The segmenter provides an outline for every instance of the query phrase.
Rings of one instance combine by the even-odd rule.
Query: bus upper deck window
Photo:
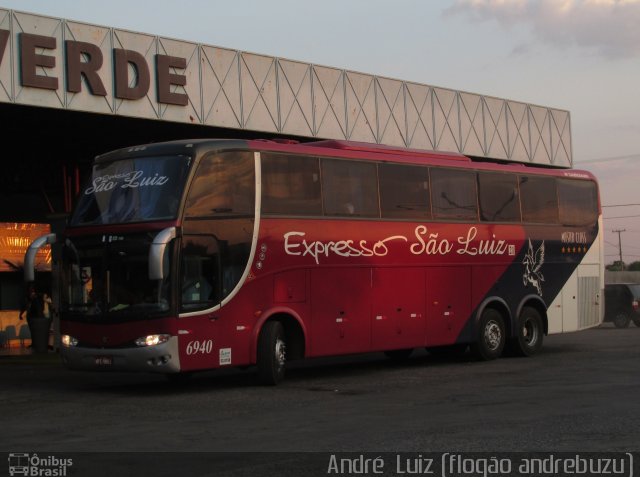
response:
[[[460,170],[432,168],[431,172],[432,202],[434,218],[457,220],[463,220],[474,221],[478,220],[476,186],[476,177],[475,172]]]
[[[323,198],[325,215],[363,217],[378,217],[378,194],[376,165],[372,163],[343,160],[322,159],[323,185]]]
[[[242,151],[211,155],[203,158],[199,165],[188,194],[185,210],[185,217],[208,217],[228,215],[250,215],[254,214],[255,179],[253,153]]]
[[[480,215],[481,220],[493,222],[520,222],[520,213],[518,189],[517,181],[515,176],[510,174],[488,173],[480,172],[478,177]]]
[[[264,213],[269,214],[312,216],[322,215],[322,210],[319,163],[319,159],[315,157],[278,154],[274,153],[262,153],[262,209]]]
[[[593,224],[597,221],[598,209],[597,189],[594,182],[582,180],[564,179],[558,179],[558,197],[561,223],[565,225],[589,225]]]
[[[381,214],[383,218],[427,219],[431,217],[429,186],[429,172],[428,167],[392,164],[379,164],[379,171]]]
[[[521,198],[522,218],[523,222],[558,224],[558,205],[556,189],[556,180],[552,177],[521,176],[519,179],[519,186]]]

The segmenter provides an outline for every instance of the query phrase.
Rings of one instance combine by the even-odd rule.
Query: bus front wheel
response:
[[[284,329],[281,323],[276,320],[265,323],[258,339],[257,354],[258,377],[261,383],[267,385],[276,385],[284,379],[286,358],[286,346]]]
[[[475,342],[471,346],[472,350],[477,357],[482,360],[491,360],[496,359],[501,356],[506,341],[504,320],[499,311],[489,308],[484,310],[479,320]]]

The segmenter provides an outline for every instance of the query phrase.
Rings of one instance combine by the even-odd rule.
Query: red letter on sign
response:
[[[115,87],[115,95],[117,98],[135,100],[143,98],[148,92],[150,84],[150,75],[148,66],[143,56],[136,51],[120,49],[114,49]],[[137,76],[134,86],[129,86],[128,64],[132,64],[136,70]]]
[[[107,96],[107,92],[97,72],[101,67],[103,63],[103,56],[99,47],[90,43],[67,40],[66,45],[67,58],[66,62],[67,80],[67,91],[75,93],[81,92],[82,88],[81,78],[83,74],[93,95]],[[85,62],[81,61],[83,53],[89,60]]]
[[[186,86],[186,76],[170,73],[170,68],[186,69],[186,58],[163,55],[156,55],[157,71],[157,86],[158,102],[161,103],[185,106],[188,104],[188,97],[186,94],[171,92],[171,85]]]
[[[21,85],[45,89],[56,90],[58,87],[58,79],[54,77],[38,75],[36,71],[36,67],[51,68],[55,67],[55,57],[38,54],[36,54],[36,48],[52,49],[56,49],[56,38],[24,33],[20,33],[21,55]]]

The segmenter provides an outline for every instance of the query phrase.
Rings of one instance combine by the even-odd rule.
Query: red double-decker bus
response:
[[[546,334],[580,330],[601,324],[603,286],[601,216],[597,184],[590,172],[478,160],[455,154],[419,151],[337,141],[307,143],[227,140],[191,140],[128,148],[99,156],[63,236],[41,239],[34,248],[55,240],[62,242],[61,279],[61,355],[68,368],[148,371],[171,374],[223,367],[256,365],[262,382],[274,384],[282,380],[288,359],[380,351],[393,358],[405,358],[416,348],[461,352],[470,347],[480,359],[494,359],[507,352],[530,356],[539,350]]]

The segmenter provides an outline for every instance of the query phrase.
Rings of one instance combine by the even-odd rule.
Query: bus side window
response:
[[[430,219],[431,215],[429,188],[429,176],[427,167],[392,164],[379,164],[379,171],[380,196],[381,204],[381,214],[383,218]]]
[[[598,209],[598,205],[597,192],[595,183],[589,181],[566,179],[558,179],[558,195],[561,223],[565,225],[592,225],[597,221]]]
[[[518,184],[515,176],[507,174],[489,173],[479,172],[478,177],[480,214],[481,221],[498,222],[520,222],[520,214],[518,190]]]
[[[241,151],[240,152],[212,154],[204,157],[199,165],[187,196],[185,211],[185,218],[195,218],[248,215],[252,215],[254,211],[255,183],[253,153]]]
[[[478,220],[476,183],[476,176],[475,172],[460,170],[449,169],[431,168],[431,179],[433,215],[435,219],[442,219],[476,221]]]
[[[551,177],[520,176],[519,185],[521,200],[522,218],[523,222],[558,224],[558,205],[555,178]]]
[[[344,160],[322,159],[322,179],[324,210],[326,216],[379,217],[378,204],[378,194],[376,165],[372,163]]]
[[[261,153],[262,171],[262,209],[264,213],[269,214],[312,216],[322,216],[321,188],[320,182],[319,159],[315,157],[297,156],[272,153]]]

